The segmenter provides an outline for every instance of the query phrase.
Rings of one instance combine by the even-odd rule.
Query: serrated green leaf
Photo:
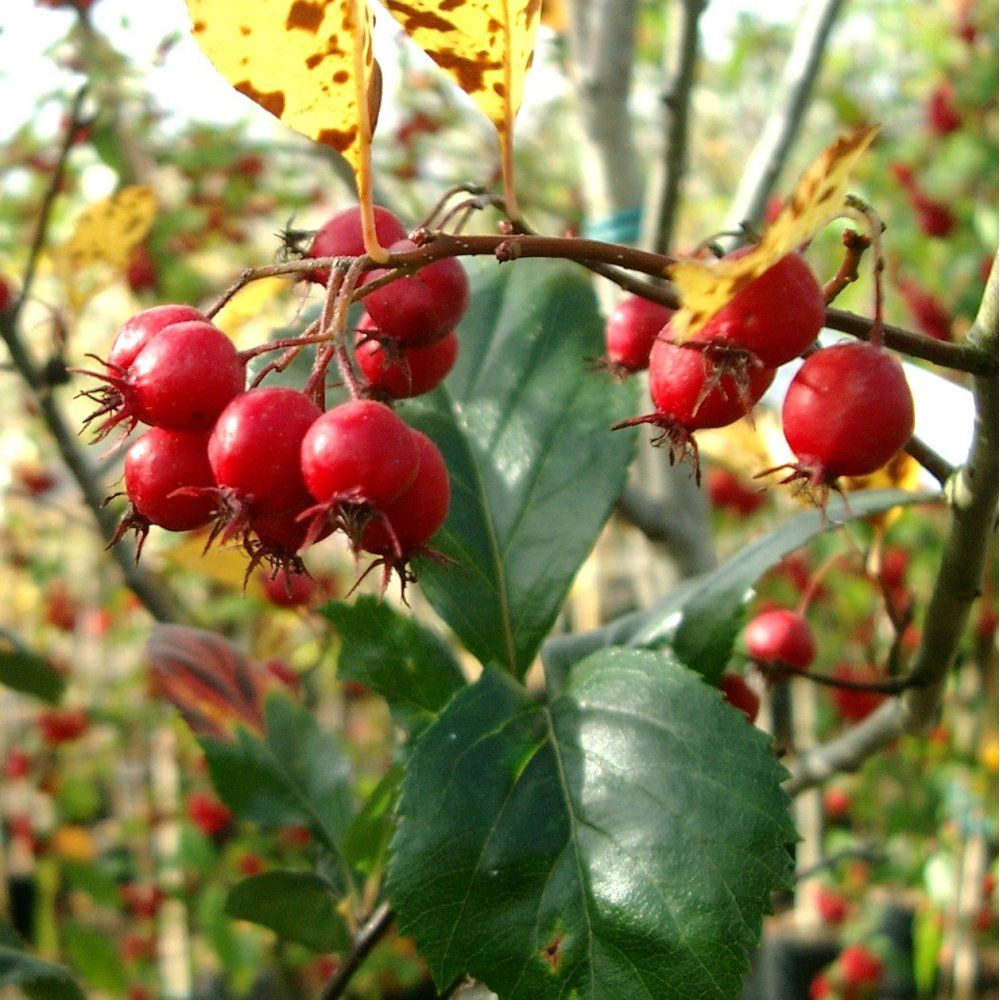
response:
[[[268,827],[296,824],[309,826],[330,851],[339,853],[339,845],[354,815],[349,786],[349,762],[339,740],[331,733],[321,730],[314,715],[302,706],[279,694],[268,696],[265,706],[265,734],[263,738],[242,727],[237,730],[237,740],[232,743],[205,738],[201,740],[213,783],[222,800],[239,817]]]
[[[245,880],[231,889],[226,900],[225,911],[228,916],[262,925],[272,930],[281,938],[319,952],[340,951],[350,944],[349,932],[337,910],[337,902],[326,883],[311,872],[291,871],[271,871]]]
[[[410,618],[397,614],[384,602],[363,595],[352,605],[336,601],[320,610],[336,627],[343,640],[338,661],[338,678],[361,682],[385,698],[396,722],[412,734],[416,734],[431,722],[450,697],[466,683],[464,675],[448,647],[438,635]]]
[[[60,701],[65,687],[65,679],[45,659],[18,645],[6,634],[0,633],[0,684],[22,693],[32,695],[49,704],[55,704]]]
[[[603,325],[588,278],[563,262],[536,261],[530,267],[477,269],[473,272],[471,304],[458,331],[460,349],[457,364],[442,388],[402,408],[404,418],[433,439],[444,455],[451,479],[451,506],[447,520],[431,544],[455,562],[423,560],[419,567],[421,589],[440,615],[481,663],[497,662],[519,677],[524,675],[556,617],[573,578],[592,547],[625,480],[635,441],[632,432],[611,432],[611,425],[634,411],[633,387],[615,384],[588,369],[587,359],[603,353]]]
[[[656,649],[668,645],[683,664],[703,675],[709,683],[716,684],[731,656],[733,645],[741,627],[744,610],[751,599],[756,582],[769,569],[817,535],[855,519],[877,514],[894,507],[937,500],[939,494],[906,492],[898,490],[872,490],[850,494],[848,508],[840,497],[832,497],[826,513],[815,510],[799,514],[744,547],[717,569],[694,580],[686,581],[646,612],[635,613],[594,632],[573,636],[552,638],[542,650],[547,672],[558,690],[560,677],[576,662],[600,648],[619,646]]]
[[[73,979],[69,970],[62,966],[40,959],[28,952],[17,933],[7,925],[0,923],[0,987],[17,986],[35,1000],[85,1000],[85,995]]]
[[[679,1000],[736,998],[773,891],[790,883],[789,843],[796,839],[781,782],[785,776],[765,736],[724,704],[720,695],[666,654],[620,649],[600,652],[572,667],[562,692],[546,708],[503,672],[489,667],[478,682],[458,694],[421,738],[408,761],[387,884],[401,933],[413,935],[440,987],[464,972],[487,984],[503,1000],[554,1000],[574,996],[608,1000]]]

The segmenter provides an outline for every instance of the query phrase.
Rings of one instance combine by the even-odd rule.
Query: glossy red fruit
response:
[[[363,237],[360,210],[358,206],[352,206],[335,214],[318,230],[308,253],[308,257],[314,259],[324,257],[356,257],[366,254]],[[380,206],[374,206],[376,235],[381,246],[387,247],[407,237],[406,228],[395,214]],[[329,270],[310,272],[308,280],[325,285],[329,279]]]
[[[887,696],[881,692],[832,687],[831,697],[838,715],[845,721],[855,723],[861,721],[877,709]],[[851,682],[878,683],[886,678],[872,667],[855,668],[845,663],[835,667],[832,672],[832,678]]]
[[[837,960],[845,986],[864,986],[873,987],[879,984],[885,972],[884,964],[878,956],[862,945],[854,945],[844,948]]]
[[[415,273],[397,279],[365,295],[364,304],[376,327],[384,334],[392,337],[408,347],[429,345],[457,328],[469,302],[469,280],[461,264],[455,258],[445,258],[426,265]],[[388,248],[393,252],[403,252],[415,249],[415,244],[409,240],[400,240]],[[369,272],[368,282],[389,272],[383,269]]]
[[[249,514],[260,516],[276,515],[282,512],[303,509],[311,500],[301,473],[300,451],[303,439],[309,429],[322,414],[318,406],[305,394],[291,387],[276,386],[251,389],[233,399],[219,416],[208,442],[208,456],[217,484],[232,494],[231,499]]]
[[[843,923],[847,916],[848,909],[847,900],[840,892],[820,886],[816,895],[816,906],[821,921],[828,926],[837,926]]]
[[[955,102],[955,95],[953,86],[947,81],[938,85],[932,93],[926,105],[926,120],[929,127],[932,131],[940,135],[945,135],[955,132],[960,128],[962,123],[961,116]]]
[[[755,616],[747,625],[744,631],[744,639],[749,656],[756,661],[766,666],[775,666],[793,670],[805,670],[812,664],[816,654],[816,645],[809,625],[803,617],[788,609],[779,608],[763,612]]]
[[[650,355],[650,393],[658,415],[670,418],[689,430],[726,426],[745,416],[772,383],[775,373],[773,368],[750,366],[744,380],[732,373],[722,373],[707,355],[699,349],[674,345],[667,339],[660,338],[655,342]]]
[[[635,295],[629,295],[618,304],[607,319],[604,332],[607,364],[613,369],[631,373],[648,369],[650,352],[658,335],[673,315],[673,310],[666,306]]]
[[[234,817],[230,809],[221,801],[208,793],[196,792],[189,796],[187,804],[187,813],[192,822],[207,836],[216,837],[226,832],[233,823]]]
[[[402,399],[418,396],[430,391],[443,381],[453,366],[458,353],[458,339],[454,330],[434,343],[424,347],[404,347],[388,337],[384,343],[374,336],[377,332],[371,319],[366,314],[359,325],[356,338],[355,359],[367,383],[366,388],[369,393],[391,399]]]
[[[86,711],[81,708],[56,708],[41,712],[37,718],[37,724],[43,739],[49,746],[74,741],[82,736],[88,727],[88,719]]]
[[[841,475],[856,476],[867,475],[882,467],[906,444],[913,432],[914,422],[913,400],[901,365],[892,353],[867,343],[851,342],[825,348],[807,358],[790,384],[782,409],[782,422],[785,439],[798,458],[800,471],[816,485],[832,482]]]
[[[212,488],[215,484],[207,453],[209,433],[188,433],[152,428],[135,441],[127,451],[124,463],[124,475],[126,492],[135,512],[151,523],[172,531],[185,531],[203,526],[210,522],[215,506],[215,498],[208,494],[176,493],[180,490],[200,490]]]
[[[751,723],[755,723],[760,707],[760,700],[741,675],[726,671],[720,679],[720,688],[726,700],[735,708],[743,712]]]
[[[707,480],[709,495],[713,506],[728,511],[740,517],[748,517],[767,503],[767,498],[760,490],[729,469],[721,466],[714,466],[708,470]]]
[[[319,592],[319,587],[315,580],[305,573],[289,574],[264,573],[262,577],[262,585],[268,601],[276,606],[286,608],[307,606]],[[268,661],[269,668],[272,661]]]
[[[383,508],[399,497],[415,478],[419,464],[418,447],[408,427],[388,406],[372,400],[355,400],[330,409],[312,425],[302,441],[301,457],[303,477],[312,496],[321,503],[343,502],[365,504]]]
[[[693,339],[699,342],[714,343],[742,348],[752,352],[766,368],[775,368],[800,355],[814,343],[825,322],[825,306],[822,289],[801,253],[789,253],[743,289],[726,305],[713,315]],[[747,250],[742,250],[730,255],[730,259],[742,256]]]
[[[411,434],[419,452],[419,468],[413,481],[395,501],[382,509],[381,515],[371,519],[365,527],[361,543],[364,550],[374,554],[407,558],[422,548],[445,522],[450,502],[450,486],[447,468],[438,447],[423,433],[411,429]]]
[[[131,365],[139,351],[155,336],[168,326],[181,322],[196,321],[207,322],[203,314],[193,307],[182,304],[170,304],[150,308],[131,317],[118,331],[106,361],[107,365],[123,374]]]

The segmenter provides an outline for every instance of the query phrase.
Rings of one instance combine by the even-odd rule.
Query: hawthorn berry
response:
[[[837,960],[845,986],[875,987],[880,983],[885,971],[884,963],[878,956],[862,945],[850,945],[843,950]]]
[[[3,765],[3,772],[5,776],[11,779],[18,779],[26,777],[30,773],[32,766],[32,759],[27,753],[20,749],[14,748],[8,753]]]
[[[610,314],[605,325],[604,332],[607,365],[613,372],[634,373],[648,368],[650,352],[659,333],[667,325],[674,311],[668,307],[637,295],[632,295],[623,299]]]
[[[148,524],[154,524],[171,531],[186,531],[209,524],[215,507],[215,499],[207,491],[193,494],[188,490],[204,490],[215,485],[207,451],[209,436],[207,432],[189,433],[152,428],[130,445],[125,457],[124,472],[126,492],[136,515]]]
[[[250,515],[266,516],[294,510],[298,512],[311,501],[301,472],[300,449],[307,431],[323,413],[307,395],[291,387],[275,386],[254,388],[235,397],[220,414],[208,442],[208,457],[215,479],[234,515],[246,520]]]
[[[379,515],[369,521],[362,536],[361,545],[365,551],[390,558],[407,559],[422,548],[442,525],[447,515],[450,499],[450,488],[447,468],[438,447],[423,433],[411,429],[411,434],[418,451],[419,465],[415,478],[397,499],[383,508]]]
[[[118,424],[127,422],[129,431],[139,422],[167,429],[192,432],[209,430],[227,404],[243,390],[245,378],[244,364],[232,343],[221,330],[203,319],[172,323],[150,338],[140,349],[124,373],[97,375],[106,384],[99,389],[84,392],[99,403],[98,409],[86,419],[87,425],[99,418],[106,418],[97,426],[96,438],[103,438]]]
[[[312,259],[327,257],[357,257],[366,254],[359,206],[351,206],[335,214],[317,231],[307,255]],[[374,210],[376,235],[381,246],[387,247],[407,237],[406,228],[396,215],[386,208],[375,205]],[[306,276],[310,281],[326,285],[329,279],[329,270],[310,271]]]
[[[956,131],[961,127],[961,116],[955,102],[955,95],[953,86],[949,82],[945,81],[938,85],[931,94],[926,106],[926,118],[927,124],[932,131],[940,135],[946,135]]]
[[[414,274],[403,276],[364,295],[364,304],[372,320],[381,332],[408,347],[426,346],[446,336],[457,327],[469,303],[469,281],[463,266],[455,258],[444,258],[426,265]],[[417,248],[412,241],[405,239],[393,243],[389,248],[391,252],[403,252]],[[389,272],[386,268],[369,272],[366,284]]]
[[[204,792],[195,792],[190,795],[187,802],[187,816],[206,836],[213,838],[219,838],[228,831],[234,820],[234,815],[226,805],[214,796]]]
[[[366,392],[389,399],[402,399],[418,396],[430,391],[443,381],[453,366],[458,353],[458,339],[454,330],[432,344],[421,347],[406,347],[389,337],[380,337],[370,317],[366,313],[359,324],[356,336],[355,359],[366,381]]]
[[[764,494],[731,470],[722,466],[713,466],[708,470],[707,481],[709,496],[713,506],[730,512],[740,517],[747,517],[755,512],[768,502]]]
[[[180,322],[193,321],[207,322],[203,314],[193,307],[182,304],[169,304],[150,308],[136,314],[126,321],[118,331],[112,345],[105,364],[120,374],[124,374],[130,367],[139,351],[154,337],[167,327]]]
[[[153,290],[157,287],[158,281],[156,263],[146,244],[141,242],[134,249],[130,256],[125,273],[126,282],[133,293],[139,294],[145,291]]]
[[[47,745],[55,745],[74,741],[80,738],[85,732],[88,726],[88,717],[86,711],[81,708],[55,708],[41,712],[37,718],[37,724],[43,740]]]
[[[764,667],[801,671],[805,670],[812,664],[816,654],[815,641],[807,621],[800,615],[789,609],[775,608],[756,615],[744,628],[744,639],[749,656]]]
[[[760,707],[760,700],[741,675],[728,671],[722,674],[720,681],[720,688],[727,702],[743,713],[751,723],[755,723]]]
[[[0,276],[0,313],[6,311],[11,305],[14,299],[14,295],[10,285],[7,280]]]
[[[310,494],[321,504],[364,504],[383,509],[399,497],[415,478],[419,464],[418,447],[408,427],[387,405],[371,400],[355,400],[340,405],[326,412],[312,424],[302,441],[301,452],[302,473]]]
[[[879,707],[886,698],[884,693],[844,687],[832,687],[831,696],[835,709],[842,720],[856,724],[866,718]],[[840,664],[833,668],[831,675],[834,679],[850,682],[875,683],[886,680],[884,676],[873,667],[856,668],[846,664]]]
[[[308,606],[319,591],[319,585],[308,574],[302,573],[290,575],[286,574],[264,573],[261,582],[268,601],[275,606],[285,608]],[[268,661],[267,667],[271,668],[271,663],[276,661]]]
[[[951,318],[941,301],[914,281],[900,278],[897,283],[901,294],[917,326],[923,334],[946,342],[952,340],[951,327]]]
[[[800,462],[790,478],[806,477],[815,485],[828,485],[841,475],[858,476],[870,474],[885,465],[908,441],[914,428],[914,403],[901,365],[893,354],[869,343],[849,342],[822,349],[806,359],[789,386],[782,409],[782,424],[785,438]]]
[[[750,351],[767,368],[775,368],[798,356],[814,343],[825,322],[825,305],[822,288],[801,253],[789,253],[744,288],[731,300],[713,315],[692,341],[727,345]],[[748,251],[744,248],[730,255],[728,259],[738,258]]]

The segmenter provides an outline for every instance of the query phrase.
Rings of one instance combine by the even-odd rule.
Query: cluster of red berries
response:
[[[246,360],[260,350],[239,353],[226,335],[197,310],[187,305],[163,305],[136,314],[121,328],[97,377],[102,385],[83,393],[99,405],[89,418],[99,440],[119,425],[130,431],[140,422],[151,427],[127,449],[123,485],[130,504],[115,538],[134,528],[142,544],[150,525],[184,532],[212,525],[209,541],[238,539],[250,556],[250,568],[262,561],[287,573],[303,571],[299,552],[338,529],[346,533],[356,553],[369,552],[384,569],[383,583],[395,569],[406,582],[412,557],[429,552],[427,542],[442,524],[449,506],[449,480],[443,457],[430,439],[407,426],[391,407],[392,401],[426,392],[438,384],[452,367],[458,349],[454,330],[469,301],[468,281],[462,266],[449,258],[374,289],[364,298],[368,311],[357,328],[353,356],[357,397],[323,411],[324,392],[281,386],[246,385]],[[336,214],[315,236],[311,257],[355,257],[365,253],[357,208]],[[380,239],[398,249],[412,247],[397,217],[380,208],[377,214]],[[373,282],[387,272],[373,269],[362,280]],[[313,271],[312,278],[328,280],[329,274]]]
[[[809,352],[825,322],[825,303],[822,289],[801,254],[792,252],[774,264],[723,307],[690,339],[680,344],[672,331],[670,310],[630,298],[617,308],[607,322],[608,362],[621,370],[636,371],[648,365],[650,393],[656,412],[622,422],[618,427],[649,423],[662,431],[656,441],[669,443],[672,460],[690,453],[698,470],[697,448],[693,435],[696,430],[726,426],[746,415],[773,382],[778,367],[806,353],[807,357],[788,388],[781,413],[786,441],[798,459],[786,481],[801,478],[818,487],[830,486],[841,476],[864,476],[883,466],[912,435],[914,416],[912,397],[899,361],[879,345],[859,342],[843,343]],[[879,400],[878,413],[873,415],[872,400]]]
[[[813,979],[809,992],[809,1000],[873,1000],[880,995],[880,987],[885,974],[885,965],[881,958],[863,945],[850,945],[843,950],[834,962]]]

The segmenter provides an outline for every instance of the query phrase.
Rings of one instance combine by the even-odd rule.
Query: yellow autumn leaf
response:
[[[759,244],[743,256],[735,259],[679,261],[670,268],[669,275],[677,287],[683,307],[672,318],[672,326],[678,339],[686,339],[698,332],[713,315],[730,301],[744,288],[787,254],[809,240],[827,224],[843,212],[850,173],[858,159],[874,140],[879,126],[860,127],[839,138],[822,152],[802,175],[780,214],[766,229]]]
[[[133,249],[146,238],[155,216],[156,204],[153,188],[143,185],[124,187],[109,197],[87,207],[81,214],[69,239],[53,248],[51,254],[54,270],[66,290],[67,301],[72,312],[79,313],[88,300],[118,279],[126,271]]]
[[[365,225],[366,247],[373,258],[384,259],[377,242],[371,210],[370,145],[380,88],[378,69],[372,54],[373,15],[366,0],[256,0],[252,3],[234,3],[230,0],[187,0],[194,39],[231,85],[294,130],[341,152],[354,170]]]
[[[542,0],[384,0],[385,5],[412,39],[444,70],[450,75],[497,128],[500,139],[507,211],[513,218],[518,215],[513,186],[512,144],[514,120],[523,98],[525,76],[531,64]]]

